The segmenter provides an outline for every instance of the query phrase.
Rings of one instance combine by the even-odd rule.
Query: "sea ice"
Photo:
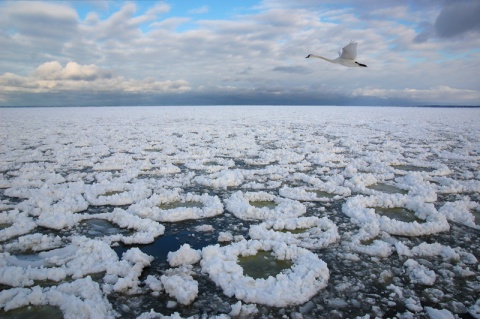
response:
[[[479,109],[449,108],[281,107],[275,106],[223,107],[51,108],[0,108],[0,285],[0,316],[11,314],[5,311],[33,306],[50,306],[59,308],[66,318],[192,318],[267,317],[316,318],[328,315],[338,317],[456,318],[468,314],[480,319],[480,277],[479,254],[480,178],[479,167],[480,133]],[[249,256],[263,266],[289,265],[270,277],[254,279],[240,264]]]

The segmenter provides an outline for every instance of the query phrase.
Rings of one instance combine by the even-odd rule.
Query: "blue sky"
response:
[[[302,0],[296,1],[264,0],[226,1],[0,1],[0,106],[16,105],[172,105],[220,104],[367,105],[480,105],[480,2],[468,0],[446,1],[427,0],[411,1],[378,0],[355,1]],[[358,60],[369,68],[349,68],[317,59],[305,59],[306,54],[313,53],[333,59],[339,50],[353,39],[358,42]]]

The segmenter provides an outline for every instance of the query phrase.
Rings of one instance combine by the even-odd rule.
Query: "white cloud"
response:
[[[200,7],[187,11],[189,12],[187,13],[194,14],[201,14],[208,13],[209,11],[209,7],[205,5]]]
[[[386,99],[398,99],[414,101],[421,103],[434,103],[434,101],[439,101],[439,104],[453,103],[457,103],[461,102],[466,103],[477,103],[480,99],[480,91],[476,90],[462,89],[452,88],[448,86],[440,86],[427,89],[420,89],[408,88],[397,90],[399,89],[391,89],[369,88],[355,89],[352,93],[353,96],[374,97]]]

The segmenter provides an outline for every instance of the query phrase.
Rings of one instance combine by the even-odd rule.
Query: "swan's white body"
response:
[[[333,63],[342,65],[348,67],[367,67],[367,65],[355,61],[355,59],[357,55],[357,42],[351,41],[349,44],[342,48],[342,51],[338,58],[332,60],[324,57],[312,54],[310,54],[305,58],[319,58],[327,61]]]

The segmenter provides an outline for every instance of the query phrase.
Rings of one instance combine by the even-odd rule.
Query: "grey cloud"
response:
[[[53,3],[35,2],[14,2],[5,4],[3,10],[0,10],[0,20],[4,21],[0,23],[3,28],[9,30],[14,34],[19,33],[23,36],[30,37],[32,41],[38,41],[41,39],[68,39],[77,31],[78,23],[78,17],[76,11],[69,7],[64,5]]]
[[[427,22],[426,21],[418,25],[418,29],[421,30],[414,39],[414,43],[422,43],[427,41],[433,37],[449,39],[468,34],[470,32],[475,32],[480,33],[480,1],[460,0],[457,1],[447,1],[441,10],[439,14],[433,23]]]
[[[440,37],[449,38],[464,34],[470,31],[480,32],[480,1],[455,1],[447,4],[442,10],[434,23],[434,27],[436,34]]]

